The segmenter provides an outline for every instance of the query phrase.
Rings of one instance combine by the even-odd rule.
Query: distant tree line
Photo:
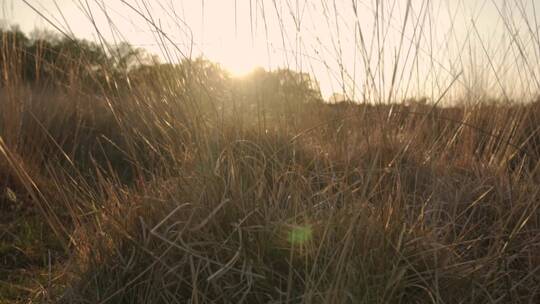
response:
[[[126,43],[115,45],[100,44],[90,41],[43,32],[38,32],[31,38],[16,27],[0,29],[0,86],[19,83],[41,86],[65,87],[95,94],[130,94],[136,92],[149,95],[175,95],[167,97],[181,97],[194,99],[201,106],[222,112],[243,113],[265,117],[274,116],[278,113],[294,113],[305,104],[323,103],[318,83],[308,74],[285,69],[267,71],[261,68],[242,78],[235,78],[219,65],[203,58],[185,59],[178,63],[160,63],[156,56],[151,55]]]
[[[45,85],[53,83],[58,84],[79,85],[88,86],[105,84],[109,80],[125,76],[128,70],[135,62],[148,57],[141,49],[136,49],[125,43],[113,46],[109,45],[102,45],[82,39],[57,35],[49,32],[37,32],[34,38],[29,37],[15,26],[8,29],[0,29],[0,70],[2,74],[0,78],[0,84],[5,85],[12,82],[21,81],[25,83]]]

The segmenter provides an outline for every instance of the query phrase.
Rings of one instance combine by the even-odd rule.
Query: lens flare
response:
[[[311,240],[313,235],[312,227],[309,225],[305,226],[301,226],[293,227],[289,233],[288,236],[288,240],[291,244],[296,245],[300,245],[305,243]]]

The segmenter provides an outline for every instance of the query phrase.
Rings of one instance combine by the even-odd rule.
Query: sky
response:
[[[334,93],[344,94],[355,100],[366,98],[385,101],[395,97],[425,96],[434,100],[445,94],[483,94],[516,97],[533,95],[539,92],[540,66],[540,37],[539,32],[540,4],[535,0],[269,0],[28,0],[1,0],[0,16],[4,24],[18,24],[23,31],[30,32],[39,27],[69,33],[77,37],[96,41],[101,37],[111,43],[125,41],[158,55],[164,61],[175,61],[184,56],[191,57],[202,55],[220,64],[235,75],[242,75],[259,66],[269,69],[285,67],[312,74],[318,81],[325,99]]]

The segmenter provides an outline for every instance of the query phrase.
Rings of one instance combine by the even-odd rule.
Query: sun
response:
[[[246,54],[242,51],[234,52],[234,55],[230,56],[225,56],[221,61],[224,68],[234,77],[240,78],[245,76],[252,72],[255,68],[262,65],[262,61],[261,63],[254,54]]]
[[[222,67],[226,69],[234,77],[242,77],[247,75],[258,67],[266,67],[265,63],[269,61],[265,50],[258,47],[255,47],[248,42],[250,41],[238,41],[238,40],[233,43],[227,45],[223,45],[218,49],[213,49],[209,50],[212,54],[215,61],[220,63]]]
[[[239,63],[231,64],[224,63],[223,65],[225,69],[229,72],[232,77],[237,78],[241,78],[246,76],[250,74],[258,65],[250,64]]]

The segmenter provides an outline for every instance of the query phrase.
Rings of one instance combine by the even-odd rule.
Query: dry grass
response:
[[[22,122],[16,137],[5,131],[2,136],[2,189],[14,192],[17,203],[4,194],[2,202],[3,220],[10,223],[3,235],[3,266],[17,270],[37,267],[32,276],[42,277],[16,293],[17,282],[11,270],[3,273],[4,297],[38,296],[42,300],[71,303],[270,302],[336,303],[351,302],[537,302],[539,295],[539,206],[537,125],[538,105],[435,108],[427,106],[309,105],[297,112],[296,123],[301,132],[287,131],[267,120],[267,128],[260,133],[252,122],[196,114],[172,96],[162,106],[150,105],[152,93],[142,96],[107,97],[110,108],[101,108],[99,112],[68,102],[72,97],[56,91],[40,97],[53,102],[45,111],[31,111],[36,91],[29,90],[15,96],[30,103],[20,117],[33,116]],[[47,236],[25,235],[25,230]],[[14,247],[22,252],[10,254]]]
[[[323,104],[293,81],[286,94],[276,97],[257,87],[257,81],[243,83],[230,80],[225,74],[200,74],[202,61],[193,61],[178,69],[164,70],[153,76],[134,77],[113,89],[104,85],[89,93],[80,82],[76,89],[58,84],[26,84],[4,64],[0,108],[0,302],[53,303],[531,303],[540,302],[540,166],[540,101],[526,103],[464,102],[448,108],[424,103],[352,104]]]

